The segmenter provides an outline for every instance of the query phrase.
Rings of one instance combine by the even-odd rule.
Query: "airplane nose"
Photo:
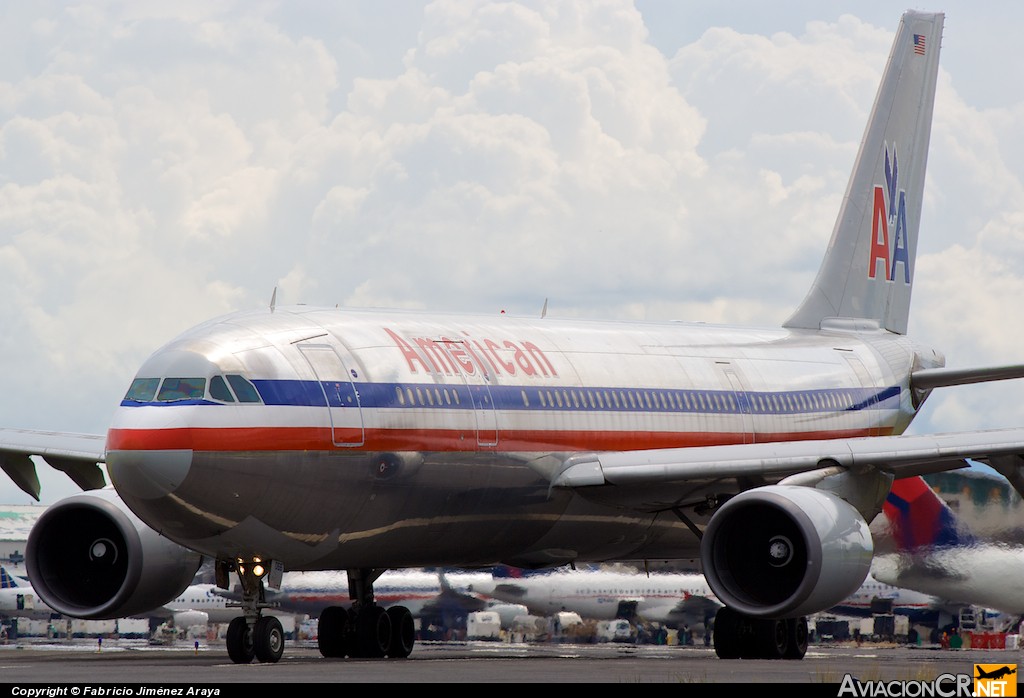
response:
[[[107,455],[107,469],[111,480],[121,497],[129,497],[141,499],[156,499],[175,492],[188,475],[192,462],[193,450],[176,449],[174,450],[138,450],[110,451]]]

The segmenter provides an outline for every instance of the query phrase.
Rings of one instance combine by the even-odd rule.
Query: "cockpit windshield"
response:
[[[132,383],[124,399],[133,402],[149,402],[153,400],[159,385],[160,379],[156,378],[137,378]]]
[[[186,401],[209,400],[222,403],[262,403],[261,398],[255,386],[242,375],[230,374],[224,376],[216,375],[208,379],[201,377],[135,378],[124,397],[124,402],[139,403],[168,403]]]
[[[157,396],[157,402],[169,402],[193,399],[202,399],[205,395],[206,380],[202,378],[164,378]]]

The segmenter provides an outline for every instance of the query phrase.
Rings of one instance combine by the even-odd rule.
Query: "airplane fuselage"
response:
[[[473,585],[472,590],[505,602],[523,604],[534,614],[549,616],[561,611],[572,611],[587,619],[604,620],[627,617],[674,626],[702,622],[720,606],[702,574],[651,574],[602,572],[558,572],[520,578],[497,578]]]
[[[211,556],[251,555],[253,536],[262,543],[259,553],[284,562],[287,569],[513,564],[543,566],[583,560],[696,557],[697,540],[673,514],[608,508],[551,485],[551,476],[570,453],[883,435],[903,432],[917,409],[908,387],[911,368],[942,364],[940,357],[891,332],[760,330],[690,324],[620,323],[296,308],[238,314],[211,321],[169,343],[145,362],[108,431],[107,460],[110,477],[127,504],[171,539]],[[719,482],[693,483],[681,504],[697,502],[716,492]]]

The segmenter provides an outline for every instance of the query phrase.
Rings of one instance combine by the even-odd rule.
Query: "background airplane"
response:
[[[839,604],[828,610],[828,614],[859,618],[869,617],[879,614],[890,614],[906,616],[912,624],[934,629],[940,629],[955,625],[965,604],[946,601],[935,596],[914,590],[892,585],[878,580],[870,573],[866,580],[856,592]]]
[[[374,587],[376,603],[383,607],[402,606],[408,608],[412,616],[419,621],[421,638],[432,634],[443,635],[449,629],[464,627],[466,616],[472,612],[482,610],[487,606],[487,602],[471,592],[472,586],[490,578],[487,572],[471,572],[456,570],[418,570],[385,571],[376,581]],[[343,606],[350,603],[348,578],[344,572],[326,571],[290,572],[284,574],[280,590],[267,589],[265,593],[265,601],[273,605],[273,612],[282,613],[304,614],[312,618],[319,618],[324,609],[333,606]],[[210,592],[237,604],[242,595],[236,585],[231,591],[213,588]],[[234,609],[235,616],[239,613],[237,605]]]
[[[6,567],[0,565],[0,616],[36,619],[46,619],[59,617],[59,614],[43,602],[35,592],[31,584],[27,579],[11,574]]]
[[[891,552],[876,555],[872,565],[872,575],[881,582],[932,595],[952,604],[979,606],[1017,617],[1024,615],[1024,588],[1018,583],[1024,576],[1024,546],[989,542],[973,534],[954,512],[921,477],[895,480],[883,508],[883,513],[894,548]]]
[[[632,571],[612,571],[601,569],[562,570],[532,573],[497,567],[487,580],[472,583],[468,588],[470,592],[508,603],[524,605],[532,615],[550,616],[561,611],[575,612],[585,619],[604,620],[622,618],[635,622],[659,623],[672,628],[699,628],[709,622],[721,606],[702,574],[655,573],[649,574]]]
[[[206,626],[211,623],[228,623],[240,614],[239,607],[230,605],[231,601],[220,594],[215,584],[202,583],[190,585],[181,595],[149,614],[151,618],[172,620],[175,629],[186,630],[195,626]]]
[[[699,635],[712,620],[721,606],[702,575],[694,573],[647,573],[597,568],[535,572],[499,567],[493,571],[491,579],[473,584],[469,590],[505,602],[523,604],[531,614],[549,616],[560,611],[572,611],[586,619],[601,620],[623,618],[635,623],[658,623],[676,629],[687,627]],[[856,617],[869,617],[875,614],[894,614],[907,616],[912,623],[930,628],[943,628],[954,624],[964,604],[948,602],[935,596],[887,584],[869,575],[862,585],[847,599],[827,610],[828,614]]]

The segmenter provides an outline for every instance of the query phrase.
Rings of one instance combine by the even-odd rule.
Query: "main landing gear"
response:
[[[321,612],[318,627],[318,644],[322,656],[332,658],[407,658],[412,651],[415,641],[415,630],[413,616],[407,607],[393,606],[385,609],[375,604],[373,593],[373,582],[386,570],[352,569],[347,571],[349,583],[349,593],[353,603],[351,607],[331,606]]]
[[[257,564],[238,564],[235,570],[239,578],[242,591],[241,607],[243,615],[235,618],[229,624],[226,635],[226,641],[229,658],[235,663],[250,663],[255,659],[262,663],[276,663],[281,659],[285,645],[285,634],[279,619],[271,615],[263,616],[261,611],[271,605],[266,603],[263,582],[264,570]]]
[[[717,657],[725,659],[802,659],[807,651],[808,641],[808,625],[805,617],[790,619],[768,619],[751,617],[724,606],[718,610],[714,625],[713,638]]]

